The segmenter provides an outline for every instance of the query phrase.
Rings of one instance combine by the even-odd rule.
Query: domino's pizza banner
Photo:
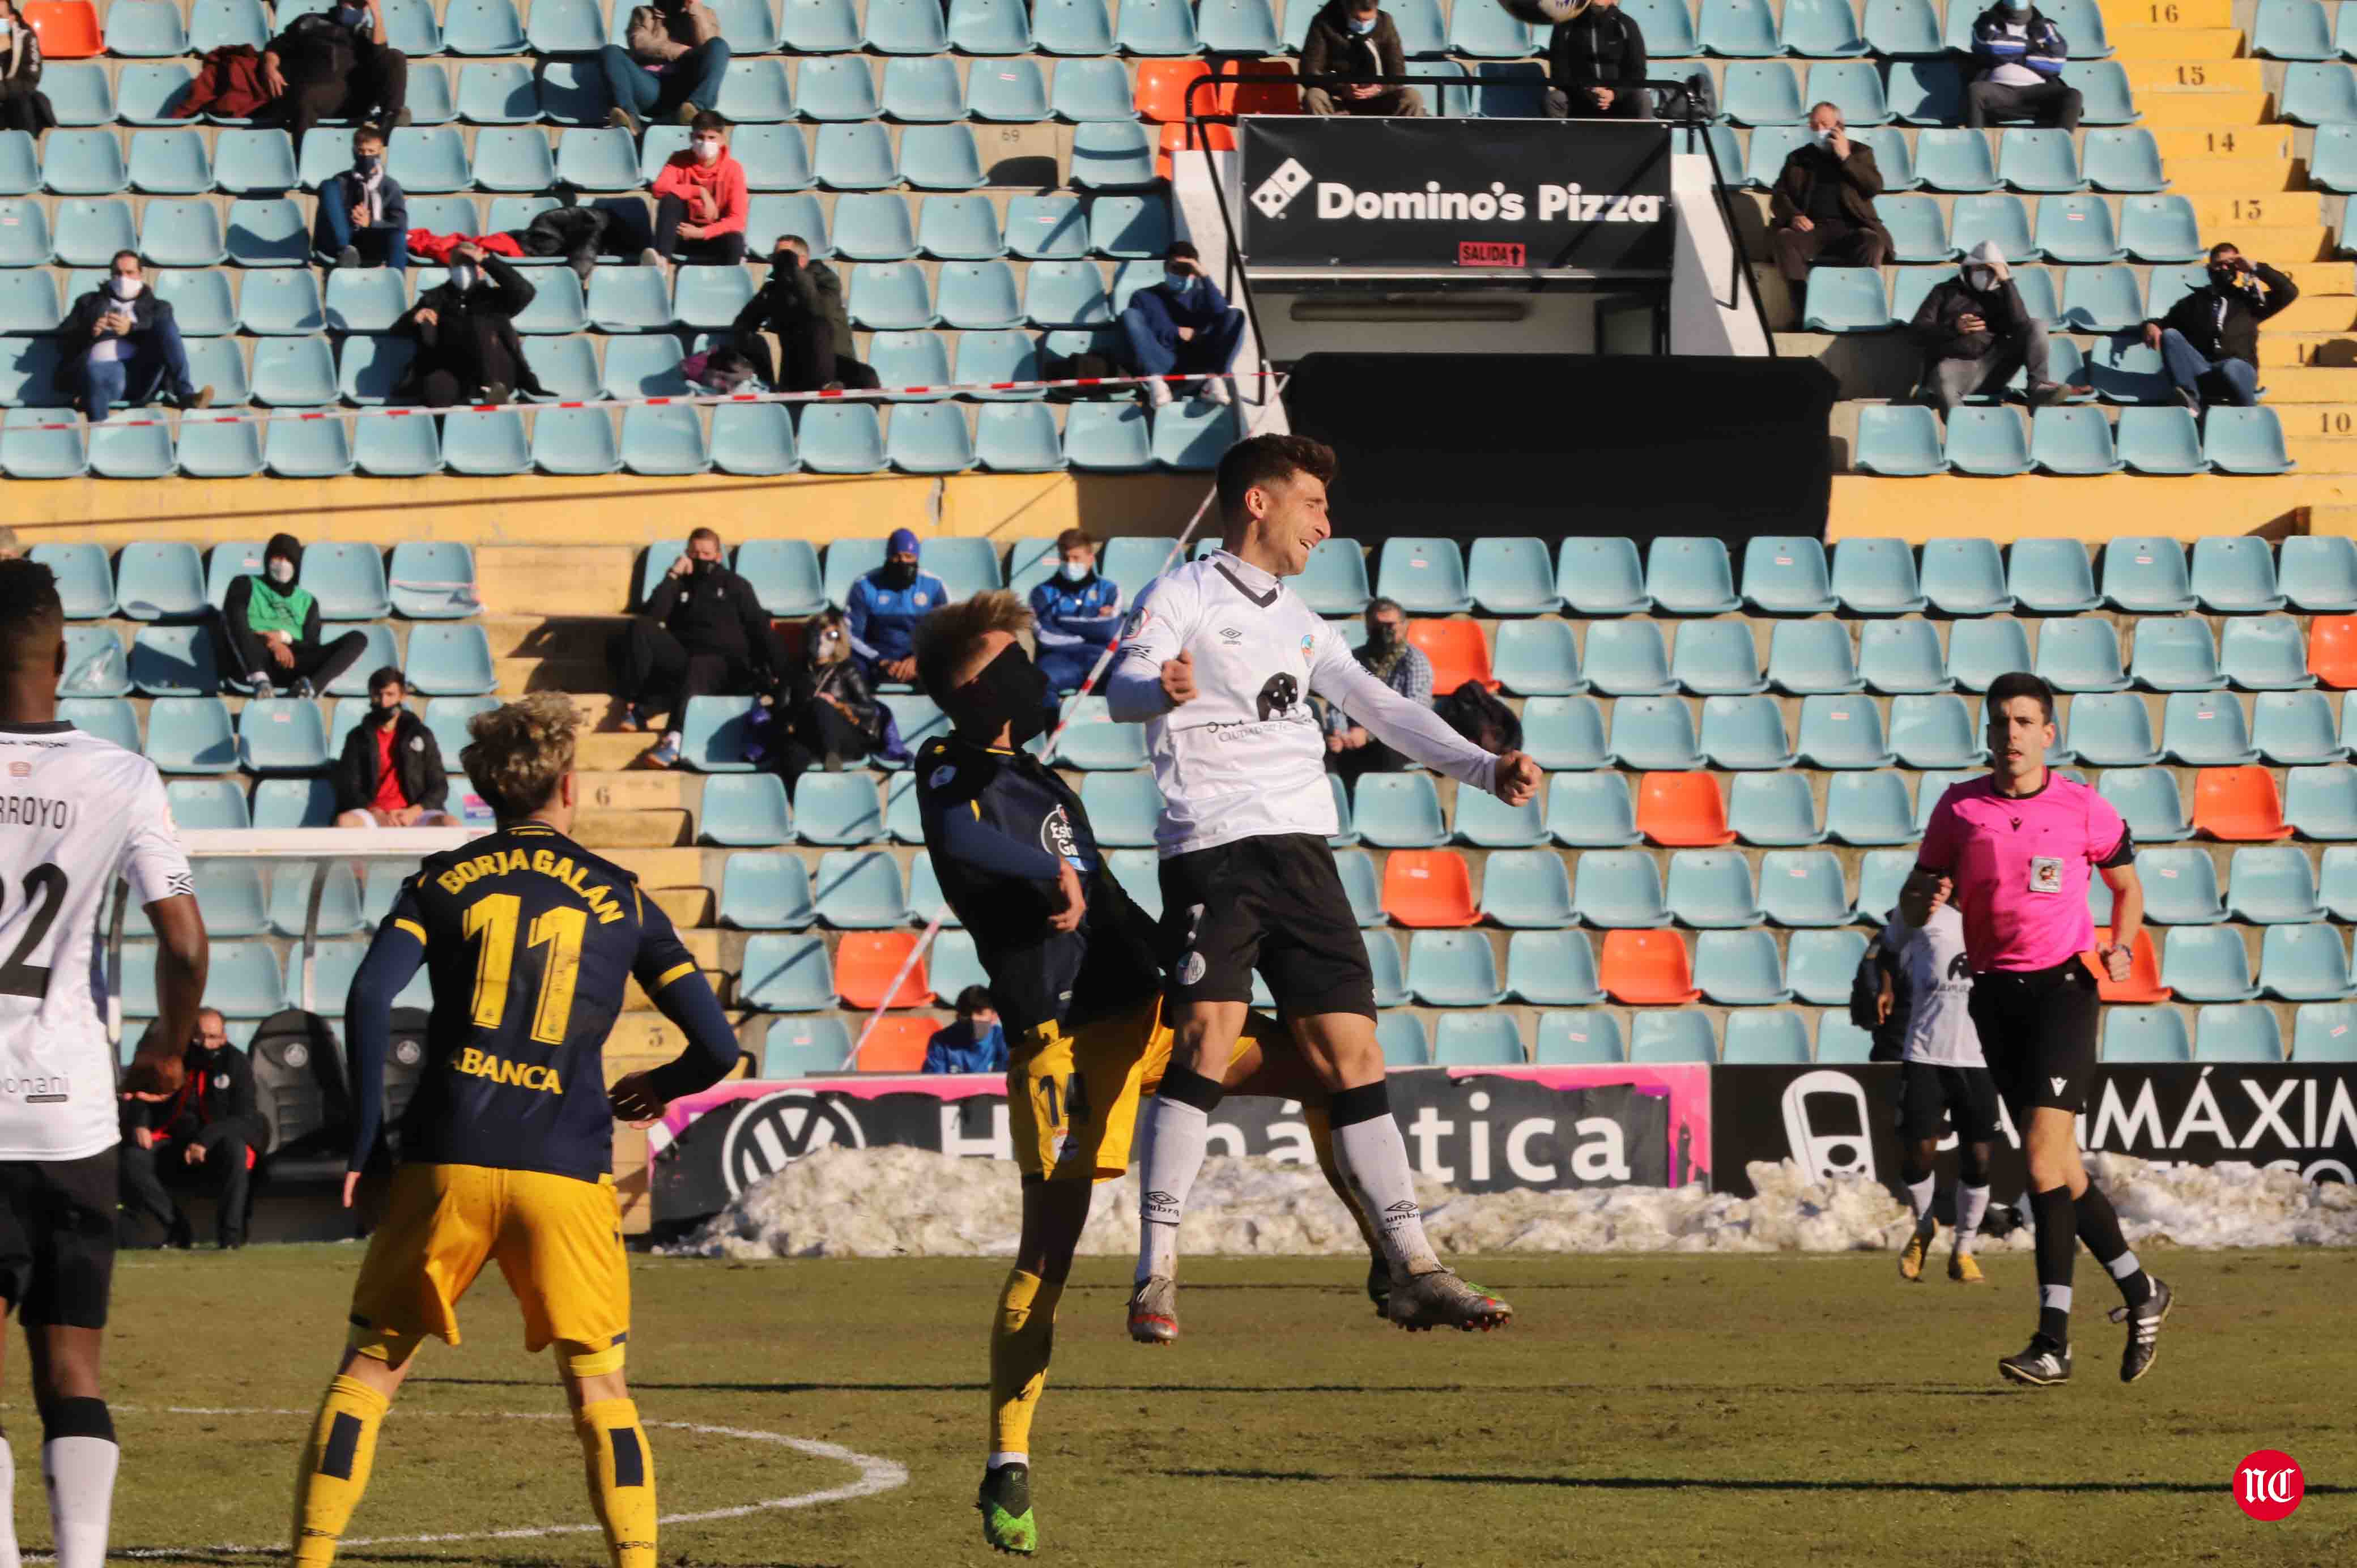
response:
[[[1711,1069],[1695,1064],[1481,1069],[1430,1069],[1394,1072],[1388,1079],[1394,1110],[1418,1172],[1469,1191],[1674,1186],[1711,1181]],[[717,1212],[749,1187],[822,1147],[900,1145],[1011,1163],[1014,1157],[1005,1080],[1001,1074],[730,1082],[673,1104],[649,1137],[651,1218],[657,1225],[690,1223]],[[1211,1119],[1210,1153],[1311,1163],[1315,1157],[1297,1103],[1240,1097],[1225,1100]]]
[[[2213,1065],[2099,1066],[2079,1133],[2083,1147],[2158,1162],[2202,1165],[2238,1162],[2299,1171],[2312,1182],[2357,1180],[2357,1067],[2340,1065]],[[1753,1162],[1792,1160],[1818,1176],[1865,1175],[1902,1194],[1896,1120],[1900,1069],[1892,1063],[1850,1066],[1717,1068],[1713,1078],[1716,1188],[1739,1196],[1753,1194],[1746,1168]],[[1992,1195],[1998,1202],[2016,1202],[2027,1183],[2018,1129],[2006,1115],[1993,1159]],[[1956,1145],[1952,1134],[1941,1145],[1942,1176],[1953,1175]]]
[[[1239,126],[1242,250],[1248,268],[1286,267],[1432,270],[1575,271],[1602,274],[1670,273],[1674,262],[1674,214],[1671,198],[1670,126],[1656,123],[1335,116],[1246,116]]]

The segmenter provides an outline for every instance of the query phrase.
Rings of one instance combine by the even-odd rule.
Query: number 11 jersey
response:
[[[114,1053],[107,1039],[104,949],[98,937],[117,880],[130,883],[130,903],[142,907],[194,890],[188,863],[179,846],[161,778],[147,758],[59,721],[0,726],[0,1161],[70,1161],[97,1155],[119,1142]],[[135,949],[126,962],[150,961]]]

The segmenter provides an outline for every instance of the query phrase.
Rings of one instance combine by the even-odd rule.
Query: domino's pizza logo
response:
[[[1250,200],[1265,217],[1274,220],[1282,217],[1298,195],[1311,184],[1312,176],[1297,158],[1288,156],[1252,194]]]

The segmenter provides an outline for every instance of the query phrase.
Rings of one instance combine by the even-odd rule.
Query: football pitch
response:
[[[2355,1253],[2325,1251],[2152,1252],[2146,1257],[2181,1294],[2151,1377],[2123,1388],[2109,1283],[2082,1259],[2076,1380],[2040,1392],[2000,1384],[1993,1362],[2028,1337],[2031,1259],[1991,1254],[1986,1286],[1899,1283],[1889,1254],[1467,1259],[1465,1272],[1516,1303],[1518,1325],[1491,1336],[1405,1335],[1377,1323],[1346,1260],[1194,1260],[1181,1270],[1185,1339],[1164,1350],[1131,1345],[1121,1330],[1127,1263],[1083,1259],[1067,1295],[1032,1455],[1044,1561],[1084,1564],[1960,1563],[2314,1564],[2357,1562]],[[630,1371],[658,1462],[664,1564],[922,1564],[989,1562],[972,1509],[986,1398],[985,1333],[1003,1265],[990,1260],[729,1262],[637,1258]],[[296,1448],[339,1348],[358,1247],[289,1246],[221,1254],[125,1254],[118,1270],[107,1379],[124,1452],[115,1510],[116,1561],[232,1564],[275,1560],[284,1550]],[[389,1420],[346,1563],[593,1565],[604,1562],[550,1358],[523,1355],[516,1309],[490,1273],[463,1306],[464,1347],[433,1347]],[[2304,1466],[2306,1502],[2280,1523],[2246,1520],[2228,1492],[2237,1461],[2273,1447]],[[19,1343],[9,1345],[6,1395],[24,1545],[48,1542]]]

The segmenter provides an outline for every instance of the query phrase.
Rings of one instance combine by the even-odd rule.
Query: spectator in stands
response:
[[[743,263],[749,198],[746,171],[728,151],[728,123],[716,112],[704,111],[694,117],[689,147],[668,158],[651,188],[657,200],[654,243],[641,254],[642,264],[660,265],[672,262],[736,266]]]
[[[611,104],[608,124],[639,133],[643,123],[670,119],[685,125],[716,104],[731,56],[716,12],[701,0],[655,0],[630,10],[626,46],[605,45],[600,57]]]
[[[731,325],[736,345],[751,359],[758,380],[786,392],[808,392],[847,387],[872,390],[881,385],[874,369],[857,360],[840,274],[827,263],[811,259],[809,242],[801,236],[788,234],[775,242],[768,280]],[[765,330],[777,334],[783,363],[773,364],[769,344],[759,335]]]
[[[265,547],[263,573],[240,575],[229,584],[219,622],[225,653],[222,668],[245,680],[256,696],[268,696],[282,690],[307,700],[332,682],[367,650],[366,635],[352,629],[326,641],[316,596],[298,585],[304,547],[294,534],[282,532],[272,537]]]
[[[668,768],[679,761],[682,725],[689,701],[696,695],[742,694],[773,682],[781,664],[771,625],[750,584],[726,565],[721,537],[710,528],[698,528],[649,599],[645,608],[608,646],[618,692],[626,703],[619,727],[629,732],[651,727],[655,714],[668,714],[669,727],[642,760],[649,767]]]
[[[927,614],[949,602],[947,588],[941,579],[920,570],[920,542],[912,531],[902,527],[888,536],[886,563],[857,578],[848,593],[845,609],[851,649],[869,682],[913,682],[917,668],[911,650],[915,625]]]
[[[1979,130],[1993,122],[2028,119],[2038,124],[2075,130],[2080,123],[2083,93],[2059,79],[2069,52],[2061,30],[2029,0],[1996,0],[1974,23],[1972,59],[1976,74],[1966,89],[1966,126]]]
[[[1405,75],[1405,50],[1395,24],[1375,0],[1328,0],[1313,18],[1301,46],[1298,74],[1305,79],[1324,75],[1351,79],[1341,85],[1306,87],[1301,97],[1304,110],[1314,115],[1419,117],[1426,113],[1422,99],[1413,87],[1379,85],[1371,79]]]
[[[314,251],[332,258],[336,269],[371,265],[404,273],[408,265],[408,214],[404,188],[385,172],[386,140],[382,130],[364,124],[352,133],[353,166],[328,182],[319,194],[313,237]]]
[[[535,298],[535,287],[505,258],[469,240],[451,251],[447,281],[420,294],[412,308],[395,325],[394,331],[411,336],[419,347],[394,393],[394,401],[435,407],[477,403],[505,403],[519,391],[544,392],[529,365],[513,319]]]
[[[59,329],[62,349],[57,381],[93,424],[106,421],[113,404],[142,406],[162,395],[170,405],[182,409],[202,409],[212,402],[214,388],[195,386],[173,308],[148,287],[138,253],[124,249],[113,256],[108,282],[78,298]]]
[[[1593,0],[1578,16],[1553,27],[1548,46],[1549,87],[1544,99],[1545,112],[1554,118],[1610,118],[1651,121],[1653,117],[1651,96],[1642,84],[1649,72],[1646,46],[1639,23],[1614,0]]]
[[[197,1035],[185,1050],[183,1084],[172,1093],[135,1092],[123,1095],[124,1140],[120,1146],[120,1197],[124,1220],[148,1215],[165,1227],[167,1245],[185,1249],[192,1244],[191,1227],[167,1186],[210,1187],[217,1206],[217,1236],[223,1251],[244,1245],[252,1158],[268,1143],[269,1124],[258,1110],[253,1069],[245,1052],[229,1043],[224,1016],[210,1007],[199,1011]]]
[[[407,64],[405,54],[386,45],[382,13],[375,0],[336,0],[331,8],[296,16],[268,45],[262,59],[261,83],[270,102],[253,118],[256,124],[284,125],[299,151],[305,134],[321,121],[339,118],[389,127],[409,124],[411,116],[405,104]]]
[[[1097,574],[1098,541],[1078,527],[1064,530],[1055,541],[1060,562],[1058,574],[1034,586],[1028,600],[1035,620],[1036,662],[1048,685],[1049,721],[1051,725],[1061,697],[1080,688],[1105,650],[1120,637],[1121,595],[1117,585]]]
[[[921,1070],[927,1074],[951,1074],[1004,1072],[1008,1065],[1008,1049],[1001,1024],[987,987],[976,983],[964,988],[956,998],[956,1021],[931,1036]]]
[[[2247,261],[2231,242],[2213,245],[2208,255],[2208,286],[2184,295],[2163,317],[2144,324],[2144,342],[2160,352],[2179,401],[2199,415],[2206,402],[2249,407],[2256,403],[2258,326],[2288,306],[2299,295],[2295,282],[2274,267]]]
[[[876,699],[871,685],[852,653],[843,612],[829,607],[804,623],[804,660],[773,698],[765,723],[780,725],[774,746],[765,740],[750,759],[780,774],[790,784],[811,767],[823,766],[829,771],[886,751],[889,714]]]
[[[1246,324],[1243,312],[1230,306],[1219,287],[1203,274],[1195,246],[1178,240],[1166,252],[1166,279],[1136,291],[1122,315],[1121,325],[1128,353],[1130,373],[1143,377],[1148,406],[1159,408],[1172,401],[1165,377],[1174,374],[1203,374],[1224,379],[1239,350]],[[1227,404],[1232,397],[1225,379],[1201,380],[1198,395],[1214,403]]]
[[[1896,247],[1876,211],[1872,201],[1885,188],[1870,147],[1848,138],[1844,117],[1838,106],[1825,101],[1813,107],[1809,118],[1810,139],[1790,152],[1777,178],[1771,196],[1772,243],[1782,276],[1798,291],[1805,285],[1809,268],[1817,265],[1879,267],[1889,263]]]
[[[1985,240],[1967,255],[1956,277],[1932,287],[1908,328],[1910,338],[1926,356],[1920,384],[1945,415],[1975,393],[1986,392],[2000,398],[2015,372],[2027,367],[2027,399],[2034,408],[2063,402],[2072,391],[2050,379],[2048,328],[2024,306],[1998,246]]]
[[[741,349],[723,345],[690,355],[681,364],[682,376],[700,391],[717,395],[730,395],[741,392],[757,392],[769,390],[757,379],[751,360]]]
[[[20,17],[12,0],[0,0],[0,130],[15,130],[36,137],[56,122],[39,88],[42,71],[42,53],[38,32]]]
[[[406,704],[408,691],[403,671],[389,664],[375,671],[369,679],[370,707],[361,722],[349,732],[334,777],[339,828],[459,826],[457,819],[447,811],[447,784],[446,767],[434,734]]]
[[[1434,672],[1428,657],[1405,638],[1406,614],[1395,600],[1380,596],[1371,603],[1365,614],[1366,639],[1354,655],[1362,667],[1399,694],[1423,706],[1433,703]],[[1327,704],[1323,719],[1329,771],[1353,781],[1364,772],[1406,770],[1415,766],[1409,758],[1380,741],[1337,707]]]

